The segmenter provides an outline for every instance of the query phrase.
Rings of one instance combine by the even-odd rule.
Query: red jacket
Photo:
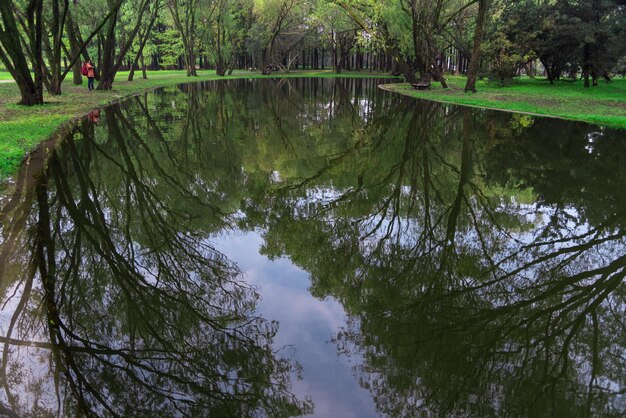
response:
[[[90,63],[88,63],[86,64],[87,70],[87,77],[90,78],[94,78],[95,76],[95,70],[94,72],[95,67]]]

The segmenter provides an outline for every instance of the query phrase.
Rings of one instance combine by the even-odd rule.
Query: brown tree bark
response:
[[[143,79],[147,79],[147,74],[146,67],[144,59],[144,55],[142,53],[141,57],[141,61],[142,77]]]
[[[19,36],[19,31],[13,11],[15,7],[12,0],[1,0],[0,5],[0,13],[4,29],[0,28],[0,59],[15,80],[20,91],[21,97],[19,104],[28,105],[43,104],[43,55],[42,51],[43,33],[42,16],[43,0],[31,0],[28,5],[27,12],[28,23],[27,34],[30,52],[24,51]],[[32,57],[35,74],[34,81],[30,72],[30,68],[26,59],[26,54]]]
[[[80,57],[82,56],[85,61],[91,59],[86,48],[95,36],[98,35],[98,67],[100,67],[100,48],[101,40],[100,31],[108,21],[117,11],[124,0],[117,0],[117,4],[111,8],[109,13],[105,16],[99,25],[93,29],[93,30],[86,40],[83,40],[77,24],[73,20],[71,10],[68,9],[67,16],[66,31],[71,44],[77,45],[76,51],[72,45],[71,48],[71,56],[69,60],[69,64],[70,68],[66,68],[65,72],[61,75],[60,82],[64,80],[67,74],[75,67],[80,67]],[[99,75],[96,71],[96,80],[99,80]]]
[[[100,80],[97,89],[100,90],[111,90],[115,75],[113,71],[114,63],[114,56],[116,45],[116,27],[119,9],[119,8],[115,10],[113,15],[107,26],[107,32],[102,38],[102,54],[100,54],[101,63],[99,70]]]
[[[476,93],[476,86],[475,88],[478,70],[478,62],[480,55],[480,48],[486,15],[489,5],[489,0],[479,0],[478,13],[476,21],[476,26],[473,43],[473,46],[468,69],[468,76],[464,91],[466,92],[470,91]]]
[[[335,37],[335,49],[338,56],[335,62],[335,73],[340,74],[347,64],[348,70],[350,66],[348,62],[349,58],[350,51],[354,45],[356,41],[356,29],[349,30],[337,33]]]
[[[78,40],[78,36],[77,35],[78,29],[73,20],[70,13],[68,13],[66,24],[66,28],[67,36],[69,43],[71,56],[80,56],[81,52],[81,44]],[[81,63],[79,59],[72,65],[73,79],[73,84],[78,85],[82,84],[83,80],[81,70]],[[89,59],[88,55],[85,59]]]
[[[66,20],[69,8],[69,0],[63,0],[62,7],[59,0],[52,0],[52,20],[50,24],[50,32],[52,36],[52,43],[46,43],[47,47],[48,64],[50,68],[50,74],[48,92],[52,95],[61,95],[62,70],[61,66],[62,60],[62,46],[64,29],[66,25]]]

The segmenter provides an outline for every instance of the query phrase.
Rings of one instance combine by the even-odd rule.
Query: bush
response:
[[[501,85],[509,84],[513,78],[517,76],[517,71],[519,67],[528,61],[527,57],[522,56],[511,42],[506,37],[503,33],[499,33],[497,37],[484,45],[485,52],[484,56],[488,64],[486,75],[490,81],[499,83]]]

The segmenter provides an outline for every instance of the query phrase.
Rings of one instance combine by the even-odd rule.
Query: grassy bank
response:
[[[626,79],[616,79],[608,83],[601,81],[597,87],[585,89],[580,81],[557,81],[553,86],[543,79],[519,78],[509,86],[502,87],[496,84],[478,81],[476,94],[463,92],[466,78],[461,76],[448,77],[449,89],[443,89],[440,84],[434,82],[430,90],[417,91],[407,84],[386,85],[386,89],[413,97],[450,103],[556,117],[592,123],[615,128],[626,129]]]
[[[259,78],[266,77],[257,72],[242,71],[236,72],[231,76],[221,77],[217,76],[214,71],[200,71],[198,77],[187,77],[183,71],[157,71],[148,73],[148,80],[141,79],[141,73],[137,74],[133,82],[126,81],[128,72],[119,72],[111,91],[88,91],[86,85],[75,86],[69,81],[63,84],[61,96],[45,96],[46,105],[28,107],[16,105],[20,98],[19,91],[15,83],[0,83],[0,180],[16,172],[25,154],[54,133],[63,123],[86,114],[93,109],[122,98],[151,88],[189,82],[234,78]],[[287,77],[338,77],[332,71],[292,71]],[[362,77],[369,76],[390,77],[387,75],[377,75],[366,72],[341,74],[342,77]],[[0,80],[10,79],[9,73],[0,71]],[[273,74],[277,77],[285,77],[281,74]]]

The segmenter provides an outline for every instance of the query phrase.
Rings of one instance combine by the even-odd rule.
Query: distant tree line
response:
[[[482,75],[502,82],[521,73],[534,76],[539,69],[551,82],[564,76],[585,78],[585,86],[596,85],[600,78],[608,80],[615,74],[624,75],[626,64],[626,0],[357,0],[2,0],[0,4],[0,62],[13,76],[21,90],[21,104],[42,104],[44,87],[50,95],[60,95],[63,81],[70,72],[76,85],[82,83],[81,63],[90,58],[96,64],[100,90],[110,90],[119,70],[130,70],[129,81],[139,69],[146,79],[146,69],[185,69],[189,76],[195,76],[198,68],[215,70],[221,76],[237,69],[259,69],[264,75],[274,71],[288,72],[292,69],[317,69],[382,71],[404,76],[409,83],[429,77],[447,87],[445,73],[468,74],[466,91],[475,91],[475,80]]]

